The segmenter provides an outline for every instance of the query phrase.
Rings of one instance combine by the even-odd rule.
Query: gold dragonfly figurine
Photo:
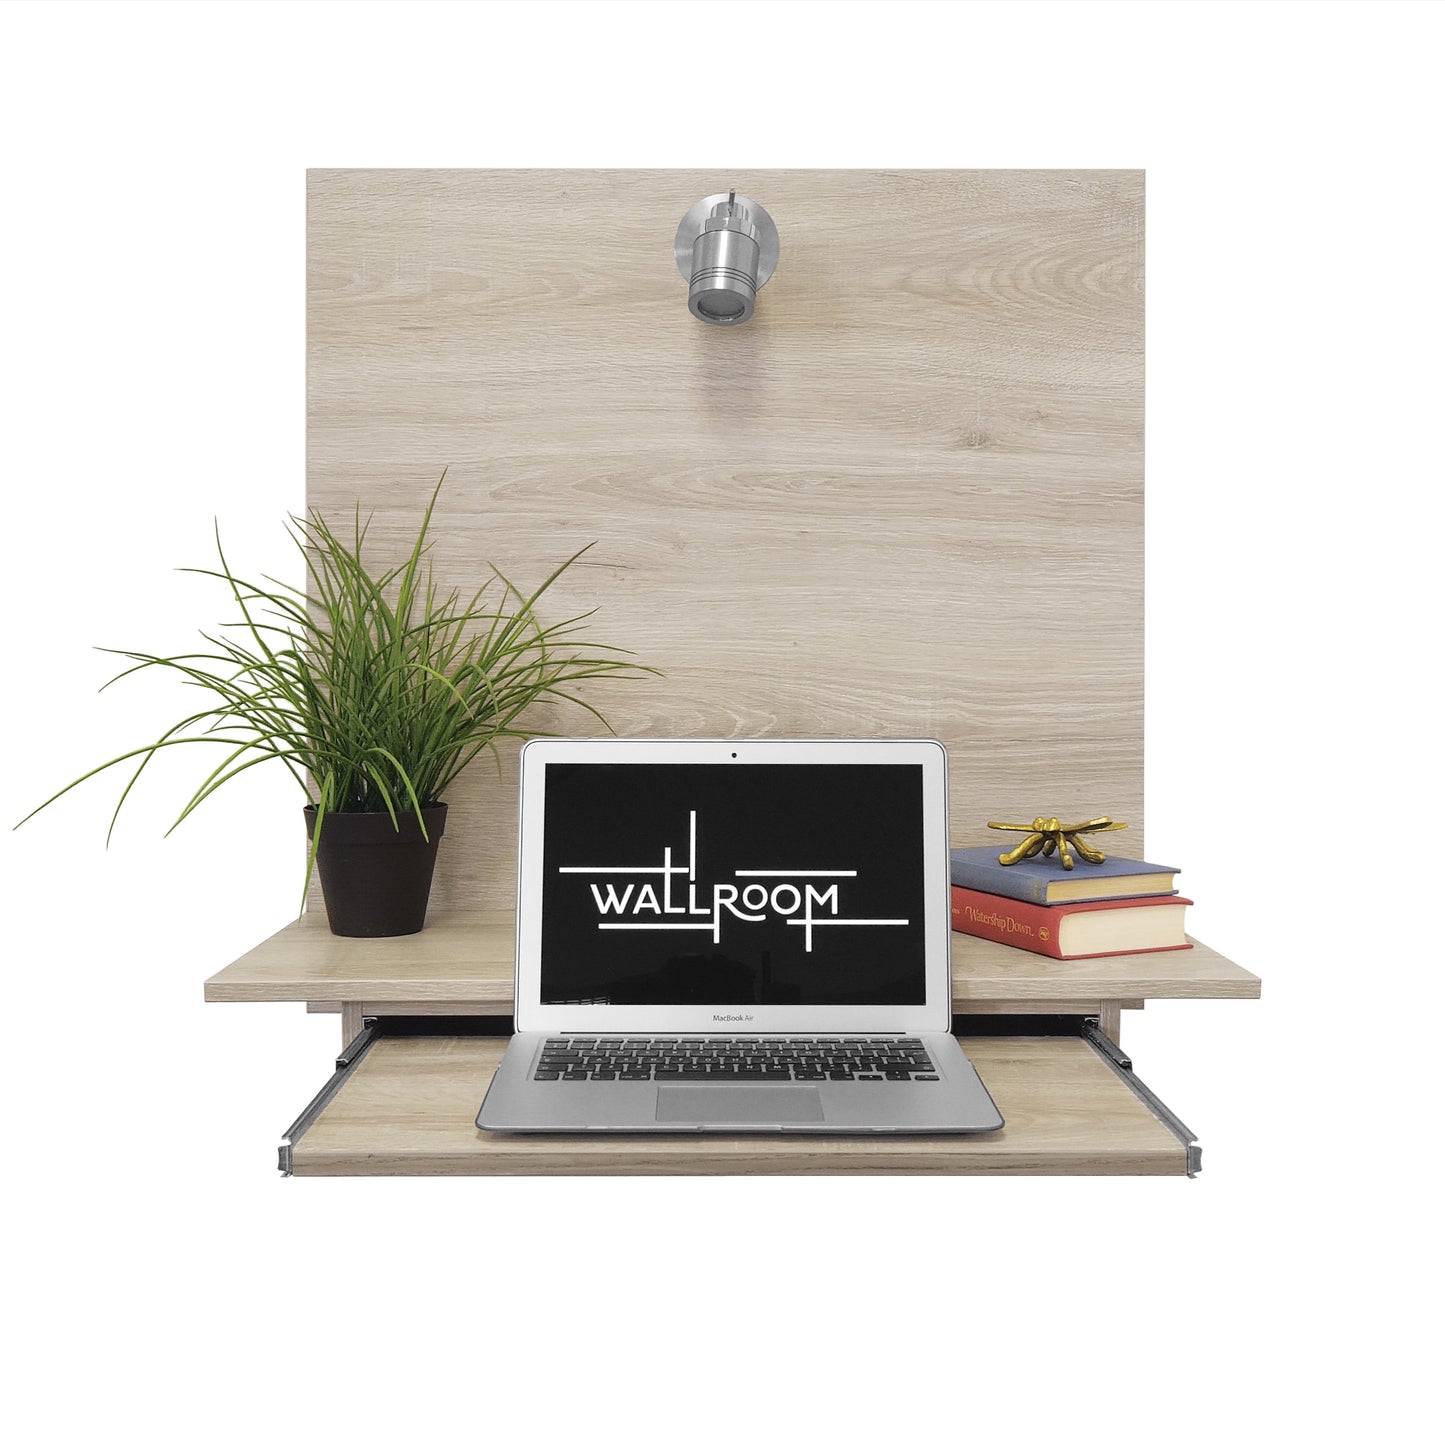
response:
[[[1010,865],[1040,854],[1049,857],[1057,850],[1063,868],[1070,871],[1075,867],[1071,846],[1088,862],[1097,864],[1105,862],[1106,855],[1079,837],[1083,834],[1119,830],[1128,827],[1125,822],[1115,822],[1104,816],[1073,825],[1062,825],[1058,818],[1038,816],[1030,824],[1016,824],[990,821],[987,826],[992,829],[1026,833],[1028,837],[1010,851],[999,855],[999,864]]]

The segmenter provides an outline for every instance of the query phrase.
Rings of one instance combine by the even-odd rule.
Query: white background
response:
[[[173,568],[207,562],[215,517],[236,560],[293,576],[280,522],[304,502],[304,168],[319,165],[1146,166],[1148,173],[1148,852],[1183,865],[1197,934],[1266,978],[1263,1002],[1154,1004],[1125,1023],[1139,1071],[1203,1138],[1206,1170],[1197,1181],[707,1180],[288,1181],[272,1170],[278,1134],[327,1074],[339,1027],[292,1006],[203,1007],[202,980],[288,919],[299,893],[294,785],[258,770],[161,842],[187,771],[160,774],[101,848],[115,784],[102,780],[4,839],[8,1418],[25,1442],[72,1442],[121,1426],[150,1441],[395,1440],[564,1430],[584,1415],[596,1440],[1018,1440],[1412,1439],[1419,1429],[1436,1291],[1439,971],[1440,223],[1439,7],[1378,5],[7,5],[0,9],[0,140],[7,823],[73,775],[172,722],[178,694],[163,686],[94,692],[109,670],[96,644],[178,649],[220,615],[217,597]]]

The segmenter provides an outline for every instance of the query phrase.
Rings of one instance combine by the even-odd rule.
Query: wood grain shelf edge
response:
[[[458,911],[437,912],[420,934],[390,939],[344,939],[331,935],[321,914],[305,914],[206,980],[204,998],[212,1003],[337,1001],[379,1006],[407,1003],[466,1006],[469,1013],[511,1013],[513,998],[514,913],[502,910]],[[1252,999],[1260,997],[1261,980],[1195,939],[1190,950],[1060,961],[956,933],[952,937],[955,1009],[960,1013],[1001,1003],[1186,998]]]

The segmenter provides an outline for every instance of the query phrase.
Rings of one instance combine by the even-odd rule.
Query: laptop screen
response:
[[[923,768],[907,764],[553,763],[548,768],[545,804],[540,970],[543,1005],[922,1005],[925,1001]]]

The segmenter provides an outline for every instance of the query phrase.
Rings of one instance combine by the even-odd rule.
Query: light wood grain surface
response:
[[[513,1005],[514,915],[511,911],[434,911],[422,933],[401,938],[365,940],[333,936],[320,913],[308,913],[208,979],[204,995],[208,1002],[318,1001],[339,1000],[382,1006],[403,1002],[472,1006],[466,1012],[509,1014]],[[1197,941],[1192,949],[1063,962],[955,932],[952,939],[954,1009],[963,1013],[976,1004],[1189,998],[1257,998],[1260,979]]]
[[[586,692],[625,736],[936,736],[949,746],[954,841],[982,842],[989,817],[1110,813],[1131,823],[1129,852],[1143,856],[1143,181],[1142,172],[315,171],[308,182],[308,503],[334,516],[372,508],[378,558],[408,542],[439,473],[451,469],[436,521],[436,564],[442,580],[471,588],[492,561],[528,585],[585,542],[598,544],[546,602],[548,619],[598,608],[594,636],[662,669],[665,676]],[[732,185],[767,205],[781,230],[781,263],[744,328],[706,327],[690,317],[671,249],[676,223],[697,198]],[[514,897],[516,750],[503,749],[502,773],[478,763],[453,791],[434,898],[441,907],[498,905]],[[580,735],[596,728],[584,713],[545,710],[534,725]]]
[[[449,1036],[382,1039],[368,1052],[349,1081],[295,1146],[292,1165],[296,1175],[505,1175],[854,1174],[1185,1175],[1185,1149],[1083,1041],[1076,1038],[982,1038],[965,1040],[965,1048],[1007,1120],[1003,1131],[975,1137],[860,1137],[712,1135],[517,1136],[486,1133],[475,1128],[474,1119],[506,1040]]]

